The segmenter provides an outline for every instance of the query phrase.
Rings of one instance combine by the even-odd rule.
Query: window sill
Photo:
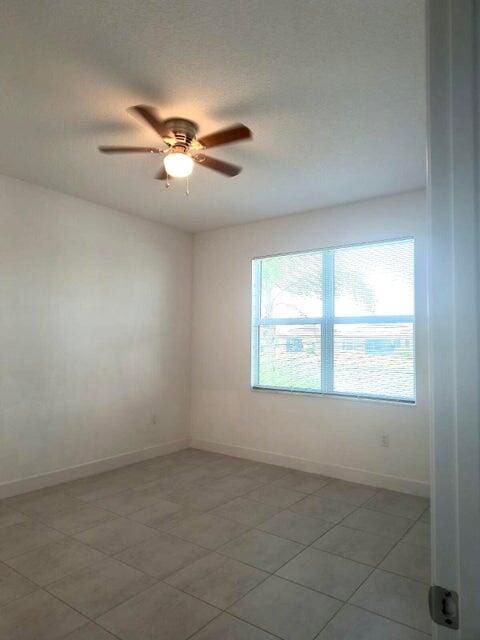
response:
[[[340,394],[317,392],[305,390],[272,388],[273,387],[251,386],[250,389],[254,392],[294,395],[302,395],[312,397],[323,398],[333,400],[376,403],[398,406],[417,407],[417,400],[401,400],[385,398],[377,398],[365,396],[360,396],[344,394]]]

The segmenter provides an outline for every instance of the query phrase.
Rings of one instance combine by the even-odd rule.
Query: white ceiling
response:
[[[17,0],[2,3],[0,53],[0,173],[18,177],[123,211],[161,221],[193,231],[313,209],[323,206],[418,188],[425,184],[425,81],[424,0],[169,0]],[[243,165],[244,172],[232,180],[197,166],[190,182],[191,196],[184,196],[182,180],[166,190],[163,183],[153,179],[161,161],[158,156],[103,156],[95,150],[98,144],[155,145],[158,140],[153,132],[126,113],[126,108],[137,103],[155,104],[163,117],[182,116],[198,121],[201,135],[239,121],[253,129],[254,141],[211,150],[211,155]]]

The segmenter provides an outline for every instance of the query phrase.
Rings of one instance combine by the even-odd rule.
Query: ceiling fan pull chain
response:
[[[189,176],[187,176],[186,179],[186,190],[185,194],[188,196],[190,194],[189,187]]]

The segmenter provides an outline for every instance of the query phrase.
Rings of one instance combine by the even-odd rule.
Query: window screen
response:
[[[406,239],[296,254],[255,259],[253,265],[252,381],[254,387],[358,396],[411,402],[415,400],[414,298],[414,240]]]

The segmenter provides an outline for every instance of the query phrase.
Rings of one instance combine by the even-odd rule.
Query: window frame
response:
[[[252,257],[251,326],[251,389],[284,393],[297,393],[318,396],[386,402],[408,405],[417,405],[417,394],[416,311],[416,244],[414,236],[406,236],[323,248],[289,252]],[[413,244],[414,301],[412,315],[356,316],[334,316],[335,292],[334,252],[338,250],[365,246],[389,244],[410,240]],[[394,396],[340,392],[334,390],[334,330],[336,325],[347,324],[403,324],[412,324],[413,350],[413,398]],[[293,255],[297,256],[322,253],[323,261],[322,277],[323,281],[323,316],[317,317],[272,318],[261,319],[261,268],[263,259]],[[260,365],[259,347],[261,327],[276,325],[314,325],[321,326],[321,389],[259,385]]]

